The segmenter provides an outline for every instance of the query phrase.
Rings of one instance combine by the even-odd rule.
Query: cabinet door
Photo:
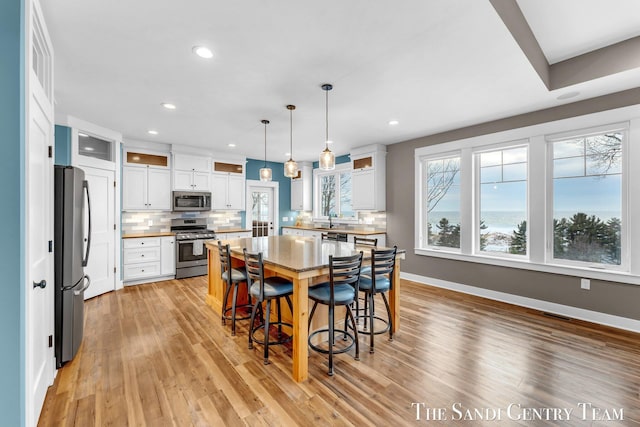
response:
[[[210,174],[207,172],[193,172],[192,179],[193,189],[197,191],[209,191],[210,187],[209,180],[210,182]]]
[[[229,175],[228,180],[228,190],[227,195],[228,209],[237,210],[244,210],[245,200],[245,181],[244,177],[238,177]]]
[[[301,179],[291,180],[291,201],[290,210],[303,210],[303,180]]]
[[[173,179],[174,177],[173,186],[174,190],[182,190],[191,191],[193,190],[192,183],[192,178],[193,172],[189,171],[179,170],[174,170]]]
[[[170,171],[162,169],[149,168],[148,173],[148,209],[159,210],[171,210],[171,188]]]
[[[126,211],[141,210],[147,209],[147,202],[146,198],[147,188],[147,168],[139,167],[130,167],[124,166],[123,171],[122,196],[122,209]]]
[[[182,154],[176,153],[174,156],[174,169],[176,170],[191,171],[208,172],[210,167],[210,158],[208,157],[198,156],[186,154]]]
[[[354,210],[370,210],[375,209],[375,187],[374,170],[364,170],[352,173],[352,206]]]
[[[167,236],[165,237],[161,237],[161,248],[160,271],[161,275],[175,275],[176,272],[175,267],[176,262],[175,247],[175,236]]]
[[[212,177],[212,210],[220,210],[227,209],[227,196],[228,184],[227,186],[228,179],[227,175],[213,174]]]

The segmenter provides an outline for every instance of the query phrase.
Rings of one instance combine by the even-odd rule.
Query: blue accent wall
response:
[[[267,167],[272,168],[272,180],[279,183],[279,223],[280,227],[294,225],[297,212],[290,209],[291,201],[291,179],[284,176],[284,163],[271,162],[267,162]],[[252,180],[259,180],[259,169],[264,166],[264,160],[247,159],[246,172],[246,178]],[[282,217],[289,217],[289,221],[283,223],[282,218]],[[246,228],[245,219],[243,216],[243,222]],[[278,233],[281,234],[281,229]]]
[[[54,163],[58,165],[64,165],[66,166],[71,165],[71,128],[64,126],[59,125],[55,125],[55,156]]]
[[[0,414],[2,414],[1,425],[14,426],[24,425],[25,364],[24,315],[25,309],[23,288],[25,259],[24,202],[24,59],[24,41],[22,24],[24,7],[22,0],[2,0],[0,4],[0,73],[0,140],[2,140],[2,156],[0,156],[0,181],[2,189],[3,208],[0,212],[0,221],[3,225],[4,238],[0,240],[0,269],[2,273],[0,307],[0,375],[1,379],[0,394]]]

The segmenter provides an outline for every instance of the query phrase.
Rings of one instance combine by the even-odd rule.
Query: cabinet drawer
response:
[[[156,247],[130,248],[125,250],[123,256],[123,263],[124,265],[143,262],[160,261],[160,246]]]
[[[123,271],[124,279],[125,281],[134,279],[157,276],[160,276],[160,262],[146,262],[135,264],[125,265]]]
[[[159,247],[160,247],[160,237],[150,237],[148,238],[135,238],[123,239],[123,245],[124,249],[135,248]]]

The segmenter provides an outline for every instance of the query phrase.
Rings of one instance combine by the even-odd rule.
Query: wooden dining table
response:
[[[308,329],[309,309],[308,288],[314,279],[325,277],[329,274],[329,256],[339,257],[353,255],[363,251],[363,265],[367,264],[371,257],[371,246],[357,245],[345,242],[327,241],[316,238],[285,235],[236,239],[223,242],[230,244],[231,256],[236,267],[242,265],[244,260],[243,248],[250,252],[263,252],[265,275],[276,275],[290,279],[293,283],[293,294],[292,303],[293,307],[292,374],[294,380],[300,382],[308,379]],[[215,311],[222,312],[224,285],[220,277],[220,268],[217,239],[206,243],[208,251],[209,269],[207,302]],[[399,280],[401,252],[396,258],[393,287],[388,294],[394,334],[399,329],[400,323],[399,310],[400,280]]]

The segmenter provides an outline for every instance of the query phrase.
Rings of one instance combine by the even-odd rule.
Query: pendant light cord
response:
[[[267,142],[266,138],[267,128],[267,123],[269,123],[265,121],[264,124],[264,140],[265,138],[264,151],[265,155],[264,156],[264,166],[266,169],[266,159],[267,151],[266,146]]]
[[[328,116],[328,90],[325,91],[326,95],[326,138],[325,140],[327,150],[328,148],[328,131],[329,127]]]
[[[293,109],[289,109],[290,113],[290,161],[293,157],[292,146],[292,113]]]

